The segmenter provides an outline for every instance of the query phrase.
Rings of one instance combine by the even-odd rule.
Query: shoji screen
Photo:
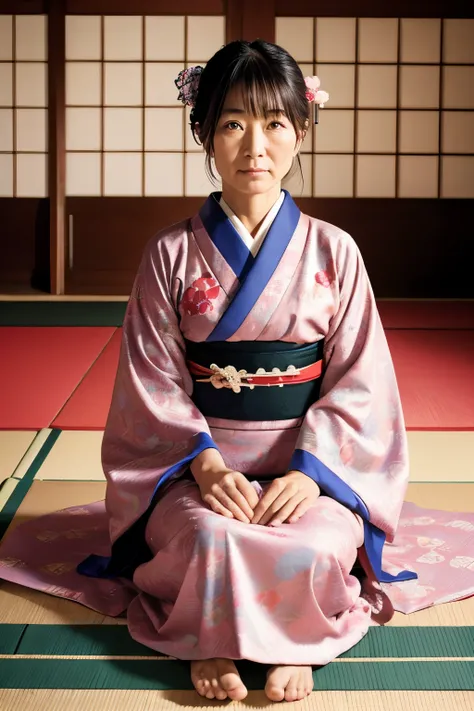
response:
[[[66,16],[66,118],[67,182],[66,191],[68,196],[156,196],[171,197],[207,195],[213,187],[205,176],[203,151],[193,141],[189,127],[189,114],[178,101],[174,80],[183,67],[204,63],[225,41],[225,18],[221,16],[108,16]]]
[[[47,19],[44,15],[0,15],[0,197],[43,197],[47,195]]]
[[[303,150],[304,188],[292,185],[296,195],[320,197],[398,198],[474,198],[474,19],[315,17],[276,17],[276,42],[290,51],[300,64],[304,74],[317,74],[330,96],[330,101],[321,113],[320,125],[308,136]]]

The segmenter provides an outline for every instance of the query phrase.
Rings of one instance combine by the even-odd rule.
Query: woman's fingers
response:
[[[252,510],[249,517],[234,499],[232,494],[232,497],[224,491],[221,487],[217,488],[217,487],[212,489],[212,495],[216,498],[218,502],[231,512],[235,519],[245,523],[249,523],[253,514]]]
[[[252,522],[262,525],[266,525],[283,506],[294,496],[298,494],[298,489],[295,485],[286,482],[282,479],[276,479],[261,500],[259,505],[256,510]],[[257,510],[261,507],[262,510]]]
[[[215,513],[222,515],[228,518],[234,518],[233,514],[220,503],[215,497],[210,494],[206,495],[204,500],[210,507]]]
[[[272,516],[268,522],[268,525],[273,526],[277,526],[289,520],[291,521],[291,517],[296,514],[297,509],[308,501],[300,492],[295,495]]]
[[[250,519],[252,519],[255,509],[259,502],[259,497],[256,490],[249,481],[244,475],[239,475],[241,476],[235,478],[235,483],[237,488],[242,494],[245,498],[250,507],[251,511]]]
[[[268,508],[260,520],[260,525],[267,525],[272,521],[280,520],[280,512],[282,512],[289,507],[292,513],[298,503],[302,500],[302,496],[300,492],[292,493],[286,488],[274,501]]]
[[[281,487],[277,484],[278,480],[274,480],[260,500],[255,509],[253,514],[252,523],[257,524],[263,524],[262,518],[266,513],[268,509],[279,496],[281,492]]]
[[[244,514],[245,514],[249,521],[253,518],[254,506],[258,501],[258,496],[255,490],[244,476],[242,475],[239,477],[225,478],[221,485],[223,490],[237,505]],[[251,495],[255,493],[255,498]]]
[[[244,523],[249,523],[253,517],[254,509],[259,499],[257,492],[244,475],[239,472],[228,470],[225,472],[211,474],[211,481],[202,479],[198,484],[200,489],[203,500],[210,505],[213,510],[222,515],[224,511],[228,511],[228,515]]]
[[[300,502],[291,515],[287,516],[289,523],[294,523],[300,519],[309,509],[312,505],[312,503],[309,499],[305,499]]]

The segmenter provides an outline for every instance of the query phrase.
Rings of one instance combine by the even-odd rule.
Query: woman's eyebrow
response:
[[[232,114],[247,114],[246,110],[241,108],[224,108],[221,115]],[[266,116],[271,115],[286,115],[285,109],[270,109],[264,112]]]
[[[246,113],[245,109],[235,108],[227,108],[222,110],[222,115],[227,114],[242,114]]]

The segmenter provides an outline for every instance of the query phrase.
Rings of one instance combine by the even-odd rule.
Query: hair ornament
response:
[[[319,124],[319,108],[324,108],[325,103],[329,100],[329,95],[326,91],[320,90],[320,79],[316,76],[305,76],[306,94],[307,101],[315,105],[315,124]]]
[[[194,108],[196,102],[199,84],[203,68],[202,66],[195,66],[183,70],[180,72],[175,80],[175,84],[179,91],[178,98],[183,104]]]

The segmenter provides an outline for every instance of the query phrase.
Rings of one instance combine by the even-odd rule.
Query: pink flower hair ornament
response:
[[[325,103],[329,100],[329,95],[326,91],[320,90],[320,79],[316,76],[305,76],[306,94],[307,101],[315,105],[315,124],[319,124],[319,108],[324,108]]]

